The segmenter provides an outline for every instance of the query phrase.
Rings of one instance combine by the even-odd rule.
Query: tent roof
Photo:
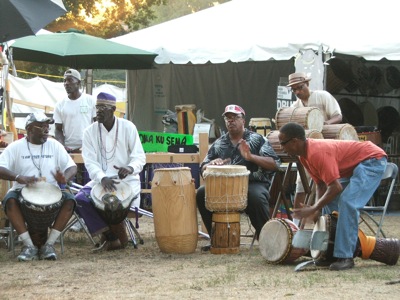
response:
[[[371,0],[341,0],[331,1],[309,0],[298,1],[292,0],[232,0],[232,1],[192,14],[122,36],[110,40],[156,53],[155,63],[172,63],[184,64],[190,62],[197,64],[205,63],[209,61],[213,63],[223,63],[227,61],[239,62],[249,60],[260,61],[272,59],[279,60],[286,60],[296,55],[300,49],[316,49],[321,45],[327,50],[345,54],[361,56],[369,60],[379,60],[385,57],[390,60],[400,60],[400,40],[396,38],[398,34],[398,12],[396,1],[388,0],[375,1]]]

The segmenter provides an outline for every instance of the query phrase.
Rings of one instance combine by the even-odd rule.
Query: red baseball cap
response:
[[[234,104],[230,104],[225,107],[225,110],[223,114],[222,115],[223,117],[227,113],[241,114],[245,115],[245,112],[242,107],[239,106]]]

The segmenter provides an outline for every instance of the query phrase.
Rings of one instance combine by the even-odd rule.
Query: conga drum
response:
[[[232,254],[240,252],[240,211],[243,211],[247,206],[248,180],[249,172],[245,166],[231,165],[226,165],[222,166],[208,166],[203,174],[205,182],[205,205],[207,209],[213,212],[212,220],[213,220],[212,235],[210,252],[214,254]]]
[[[134,195],[133,190],[129,184],[121,180],[117,180],[119,184],[116,184],[116,190],[112,192],[106,191],[100,183],[96,184],[91,190],[91,201],[100,215],[106,223],[114,225],[118,224],[125,220],[127,216],[130,209],[132,202],[138,197]]]
[[[298,230],[298,227],[291,221],[287,219],[279,219],[275,218],[268,221],[263,227],[260,233],[259,240],[259,247],[261,255],[265,258],[268,263],[277,264],[291,263],[308,252],[307,249],[293,247],[292,242],[294,235]]]
[[[280,144],[278,136],[279,136],[279,130],[275,130],[268,133],[267,138],[272,147],[277,155],[280,157],[282,162],[284,163],[297,161],[297,157],[291,157],[285,152],[284,152],[283,148]],[[306,139],[307,138],[320,139],[324,138],[322,133],[320,131],[314,130],[305,130]]]
[[[316,107],[283,107],[278,110],[275,117],[277,130],[279,129],[284,125],[290,122],[298,123],[304,127],[304,129],[314,130],[321,131],[324,123],[324,117],[320,109]]]
[[[271,122],[269,118],[251,118],[249,122],[249,129],[254,132],[256,132],[262,135],[262,136],[266,136],[267,133],[271,131]]]
[[[322,133],[325,139],[349,140],[359,141],[358,135],[356,130],[351,124],[345,123],[343,124],[337,124],[323,125]]]
[[[195,197],[195,184],[189,168],[185,167],[179,168],[162,168],[154,170],[154,174],[151,187],[153,212],[155,233],[156,240],[161,251],[165,253],[173,253],[184,254],[193,253],[197,246],[198,231],[197,214],[197,209]]]

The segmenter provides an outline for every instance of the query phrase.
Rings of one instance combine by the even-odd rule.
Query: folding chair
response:
[[[383,205],[372,205],[376,203],[371,203],[371,201],[365,206],[361,209],[360,216],[360,224],[364,222],[369,229],[374,233],[377,238],[380,232],[385,239],[386,237],[382,229],[383,222],[391,198],[398,173],[398,166],[394,163],[388,162],[386,169],[383,175],[381,180],[381,184],[378,188],[378,191],[383,188],[388,187],[385,201]],[[378,222],[373,217],[377,211],[380,213],[380,218]],[[376,231],[374,230],[375,226],[378,227]],[[370,225],[373,223],[375,225]]]

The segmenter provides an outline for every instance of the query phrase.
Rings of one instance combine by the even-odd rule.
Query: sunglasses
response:
[[[280,143],[281,146],[283,146],[287,144],[289,142],[295,138],[293,137],[291,138],[288,139],[288,140],[281,142]]]

